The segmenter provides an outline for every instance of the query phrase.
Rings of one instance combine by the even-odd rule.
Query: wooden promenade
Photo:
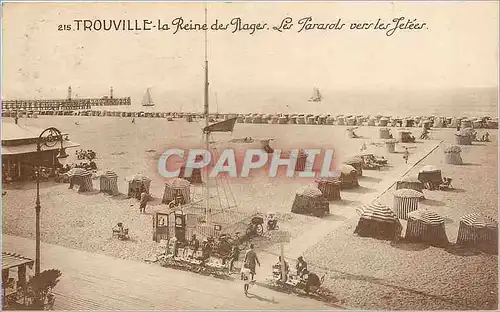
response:
[[[318,301],[273,291],[259,286],[253,286],[248,297],[244,295],[242,282],[223,280],[148,264],[135,261],[125,260],[44,243],[41,244],[41,269],[59,268],[63,274],[55,290],[56,294],[55,310],[135,310],[198,309],[209,310],[213,309],[264,310],[324,310],[333,308]],[[33,258],[35,247],[34,240],[3,234],[3,251],[13,251]],[[257,280],[265,278],[261,275],[258,275]]]
[[[68,99],[26,100],[8,100],[2,101],[2,109],[11,110],[29,110],[33,111],[54,110],[68,110],[89,109],[96,106],[116,106],[131,105],[131,101],[130,97],[122,98],[109,98],[106,97],[102,98],[88,98]]]

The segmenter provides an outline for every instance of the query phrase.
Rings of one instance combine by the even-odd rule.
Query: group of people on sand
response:
[[[96,157],[96,153],[92,150],[86,150],[80,149],[75,152],[76,155],[78,160],[88,160],[90,161],[95,159]]]

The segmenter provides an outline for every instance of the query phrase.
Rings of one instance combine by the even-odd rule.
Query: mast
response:
[[[208,67],[207,44],[207,28],[205,28],[204,34],[205,38],[204,47],[205,52],[204,56],[205,62],[205,75],[204,98],[204,106],[205,122],[205,126],[209,126],[209,90],[208,71]],[[209,196],[210,196],[209,191],[209,169],[206,172],[206,203],[205,211],[206,217],[205,219],[207,224],[211,223],[210,217]],[[205,136],[205,147],[206,151],[209,151],[209,133],[210,132],[206,131]],[[205,25],[207,25],[207,4],[205,1]]]

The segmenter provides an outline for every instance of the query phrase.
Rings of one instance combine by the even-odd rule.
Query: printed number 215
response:
[[[58,25],[58,31],[70,31],[71,29],[71,25]]]

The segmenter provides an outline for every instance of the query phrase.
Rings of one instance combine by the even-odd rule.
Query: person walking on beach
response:
[[[132,123],[135,124],[135,118],[132,118]]]
[[[405,150],[403,158],[404,158],[406,164],[408,163],[409,153],[409,151],[407,147],[405,147]]]
[[[250,270],[251,280],[253,281],[256,274],[256,264],[258,264],[260,268],[260,263],[256,253],[254,249],[254,244],[250,244],[250,249],[246,252],[244,262],[244,267],[249,269]]]
[[[229,266],[229,273],[231,274],[233,270],[234,264],[236,262],[239,260],[239,256],[240,252],[239,248],[237,244],[234,244],[231,251]]]
[[[148,199],[148,194],[144,191],[143,191],[140,196],[140,213],[145,213],[147,203]]]

